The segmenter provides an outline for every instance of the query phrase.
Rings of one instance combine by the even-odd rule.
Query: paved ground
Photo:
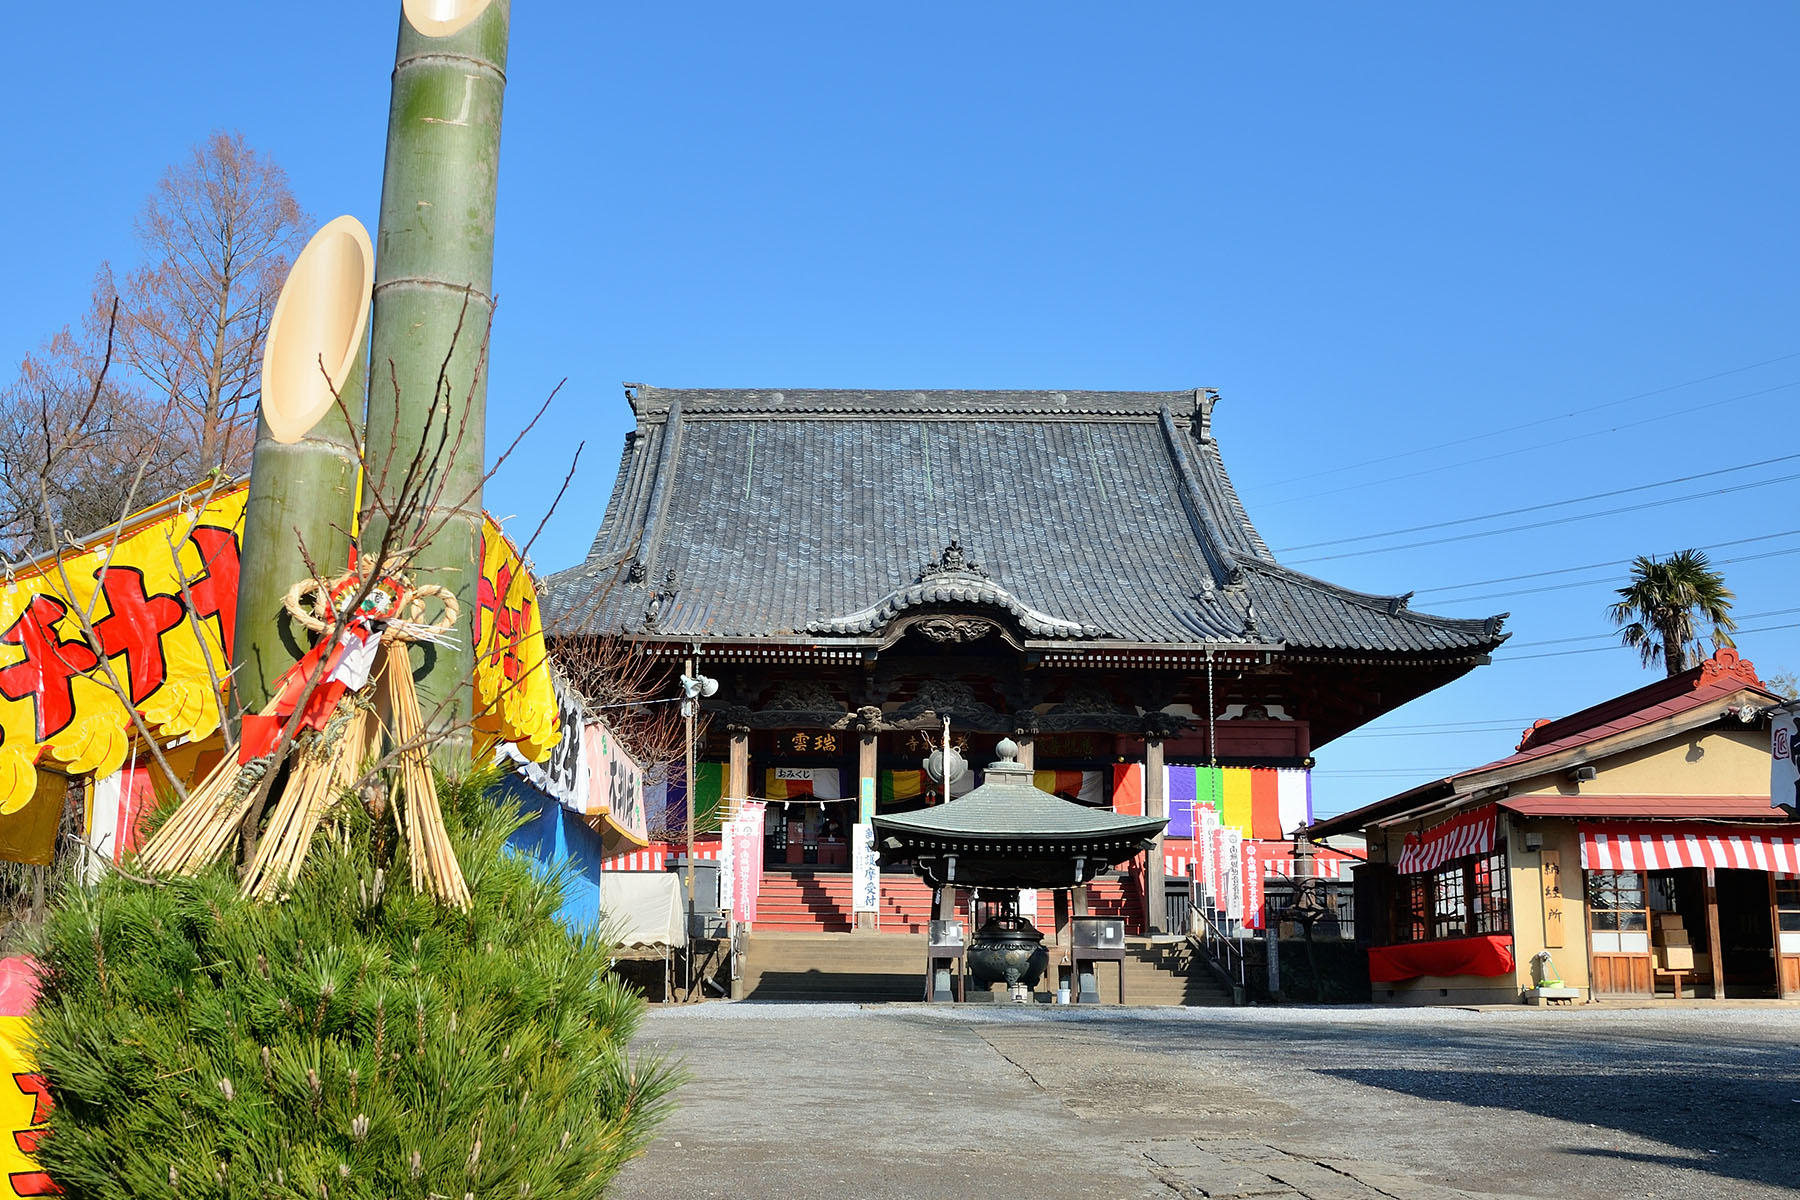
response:
[[[1772,1006],[1638,1010],[1102,1009],[1083,1011],[882,1006],[713,1004],[651,1013],[639,1045],[685,1058],[693,1077],[679,1094],[680,1108],[646,1156],[626,1169],[614,1194],[623,1197],[1007,1197],[1255,1197],[1273,1200],[1446,1200],[1453,1197],[1796,1197],[1800,1183],[1800,1008]]]

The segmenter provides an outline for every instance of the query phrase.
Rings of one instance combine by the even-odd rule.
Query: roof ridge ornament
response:
[[[968,559],[959,539],[953,538],[940,556],[930,561],[921,571],[917,580],[921,582],[944,574],[960,574],[991,578],[988,572],[978,564]]]
[[[1696,687],[1723,679],[1731,679],[1761,687],[1763,682],[1758,675],[1752,662],[1741,658],[1740,653],[1732,646],[1716,646],[1713,654],[1700,664],[1701,670],[1695,682]]]
[[[1220,398],[1220,392],[1214,388],[1196,388],[1193,393],[1195,404],[1195,424],[1198,442],[1204,446],[1213,442],[1211,427],[1213,411]]]

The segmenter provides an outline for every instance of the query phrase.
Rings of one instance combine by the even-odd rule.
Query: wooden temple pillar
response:
[[[729,735],[729,756],[726,786],[726,796],[728,800],[742,801],[749,797],[749,731],[747,727],[733,725],[728,727]]]
[[[1160,829],[1146,855],[1144,912],[1146,933],[1166,933],[1164,863],[1164,846],[1165,832]],[[1164,767],[1164,746],[1162,736],[1146,733],[1143,774],[1144,783],[1145,817],[1167,818],[1166,775]]]
[[[1029,768],[1034,767],[1034,737],[1028,734],[1019,734],[1014,739],[1019,748],[1017,753],[1016,760],[1020,765]]]

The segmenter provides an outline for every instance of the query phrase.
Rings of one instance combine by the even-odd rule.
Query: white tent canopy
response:
[[[604,931],[624,949],[680,946],[685,944],[681,876],[672,872],[603,872],[600,877],[600,917]]]

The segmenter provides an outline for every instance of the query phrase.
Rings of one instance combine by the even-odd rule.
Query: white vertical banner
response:
[[[1219,825],[1217,812],[1209,805],[1197,805],[1198,822],[1196,829],[1195,849],[1200,868],[1199,874],[1207,895],[1216,898],[1220,895],[1217,883],[1217,860],[1216,841]]]
[[[1225,903],[1224,910],[1229,919],[1242,923],[1244,919],[1242,878],[1243,874],[1242,847],[1243,837],[1239,830],[1226,828],[1222,832],[1222,840],[1226,849],[1221,861],[1225,867],[1225,878],[1222,882]]]
[[[740,889],[743,896],[744,915],[739,919],[753,923],[757,918],[758,899],[764,863],[766,801],[747,801],[741,813],[752,835],[743,842],[738,873]]]
[[[1800,805],[1800,766],[1795,758],[1796,741],[1800,739],[1800,714],[1791,703],[1786,711],[1776,712],[1773,716],[1771,728],[1771,807]]]
[[[1018,909],[1019,915],[1037,925],[1039,916],[1039,892],[1035,889],[1021,889],[1018,894]]]
[[[90,789],[90,824],[87,841],[93,852],[83,864],[83,880],[89,884],[98,883],[105,873],[105,866],[115,862],[118,821],[124,774],[122,769],[93,782]]]
[[[719,892],[721,904],[729,913],[729,919],[736,920],[741,907],[739,903],[737,870],[739,853],[738,844],[745,833],[741,814],[724,822],[721,828],[721,844],[717,861],[719,870]]]
[[[760,851],[764,834],[764,801],[748,801],[724,826],[719,860],[721,872],[721,895],[728,886],[732,919],[741,923],[751,923],[756,919],[756,902],[760,887]]]
[[[878,912],[880,884],[879,864],[872,824],[858,823],[853,826],[852,849],[853,913]]]

